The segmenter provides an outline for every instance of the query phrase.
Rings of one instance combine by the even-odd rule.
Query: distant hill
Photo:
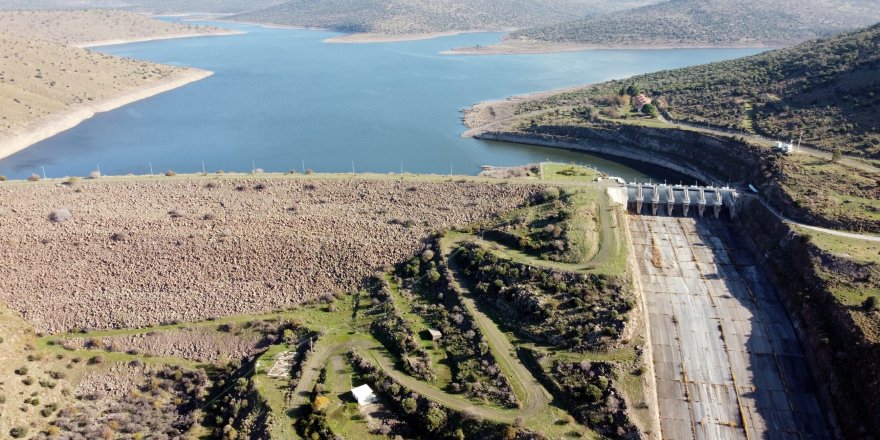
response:
[[[94,9],[90,10],[64,10],[0,11],[0,30],[7,33],[29,38],[41,39],[68,45],[78,45],[99,42],[156,38],[163,38],[172,36],[223,33],[228,32],[219,28],[196,26],[179,23],[172,23],[156,20],[144,15],[108,9]]]
[[[631,10],[578,19],[560,24],[540,25],[513,33],[508,39],[618,47],[691,46],[786,45],[870,25],[880,20],[880,4],[875,0],[671,0]]]
[[[104,8],[124,9],[139,12],[166,13],[207,13],[232,14],[263,9],[275,5],[284,3],[284,0],[0,0],[0,10],[30,10],[63,9]]]
[[[388,35],[477,30],[507,30],[560,22],[589,15],[651,4],[652,0],[629,0],[612,2],[600,0],[486,0],[480,1],[452,0],[294,0],[286,3],[259,11],[233,16],[231,20],[332,29],[343,32],[388,34]]]

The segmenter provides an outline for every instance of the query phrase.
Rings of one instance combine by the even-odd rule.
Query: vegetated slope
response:
[[[87,105],[99,100],[120,95],[128,91],[155,84],[179,74],[187,73],[187,69],[134,60],[113,57],[48,41],[33,40],[0,32],[0,59],[4,60],[0,68],[0,136],[12,134],[12,132],[51,114],[80,105]]]
[[[572,42],[601,46],[714,46],[748,45],[752,46],[785,44],[822,37],[872,24],[880,19],[880,9],[875,1],[867,0],[672,0],[636,9],[570,21],[562,24],[536,27],[514,33],[509,38],[555,42]]]
[[[48,40],[67,45],[78,45],[102,41],[143,39],[195,34],[212,34],[226,32],[218,28],[197,26],[159,21],[143,15],[107,9],[93,10],[39,11],[10,11],[0,12],[0,28],[6,32],[28,38]]]
[[[673,120],[734,129],[749,129],[766,136],[795,141],[802,135],[804,143],[829,151],[838,148],[848,154],[880,159],[880,31],[879,24],[865,29],[762,54],[733,60],[637,76],[624,80],[613,81],[586,88],[573,94],[556,95],[540,106],[550,107],[585,98],[598,102],[618,94],[619,89],[633,85],[653,97],[660,111]]]
[[[458,0],[294,0],[286,3],[260,11],[233,16],[233,20],[331,29],[346,32],[390,34],[407,34],[452,31],[485,30],[503,30],[554,23],[599,12],[641,6],[652,0],[631,0],[611,3],[595,0],[491,0],[477,2]]]

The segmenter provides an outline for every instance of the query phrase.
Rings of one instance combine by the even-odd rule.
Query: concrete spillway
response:
[[[819,402],[816,383],[810,373],[795,330],[776,294],[757,261],[724,222],[693,218],[650,216],[628,216],[638,284],[645,298],[657,391],[662,438],[680,440],[828,439],[832,437]],[[708,190],[706,199],[714,205]]]
[[[665,214],[671,216],[676,214],[676,206],[681,206],[681,216],[688,216],[692,206],[697,206],[697,213],[700,218],[705,215],[707,208],[711,208],[712,213],[717,219],[726,209],[731,217],[735,217],[737,213],[737,206],[739,199],[739,192],[735,189],[726,187],[722,188],[712,187],[657,184],[626,184],[629,209],[639,214],[643,214],[643,207],[650,206],[650,215],[661,215],[665,209]]]

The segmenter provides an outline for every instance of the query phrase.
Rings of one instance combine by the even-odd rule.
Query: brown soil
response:
[[[255,354],[260,351],[259,346],[260,336],[256,334],[244,335],[238,335],[218,332],[213,329],[193,328],[184,328],[176,331],[153,332],[105,337],[95,340],[84,338],[72,338],[64,341],[64,347],[77,350],[89,347],[93,342],[97,342],[101,345],[96,349],[107,349],[118,352],[133,352],[159,356],[180,357],[198,362],[222,363],[229,360],[244,358]]]
[[[0,247],[7,250],[0,257],[0,298],[34,325],[37,331],[52,333],[81,328],[137,327],[172,321],[191,321],[284,308],[327,293],[353,290],[377,268],[402,261],[420,248],[420,242],[430,231],[487,219],[524,203],[538,188],[530,185],[465,182],[404,182],[387,180],[257,179],[160,179],[83,181],[70,186],[48,182],[0,184],[0,203],[6,212],[0,225]],[[59,223],[50,222],[48,213],[60,208],[70,209],[73,219]]]

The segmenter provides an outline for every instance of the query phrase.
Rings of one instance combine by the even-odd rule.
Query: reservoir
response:
[[[467,34],[420,41],[364,44],[329,44],[322,41],[339,34],[321,31],[266,28],[244,24],[205,23],[245,31],[243,35],[166,40],[104,47],[94,49],[109,54],[215,71],[211,78],[96,116],[69,130],[0,161],[0,174],[19,179],[44,170],[49,177],[83,176],[99,167],[104,174],[142,174],[172,170],[183,174],[205,170],[249,171],[254,167],[273,172],[309,169],[320,172],[391,172],[477,174],[483,164],[502,166],[549,160],[590,164],[600,170],[632,180],[676,178],[667,171],[574,152],[461,138],[460,110],[480,101],[576,85],[755,54],[761,49],[602,50],[536,55],[448,56],[438,52],[456,47],[493,44],[503,35],[496,33]]]

